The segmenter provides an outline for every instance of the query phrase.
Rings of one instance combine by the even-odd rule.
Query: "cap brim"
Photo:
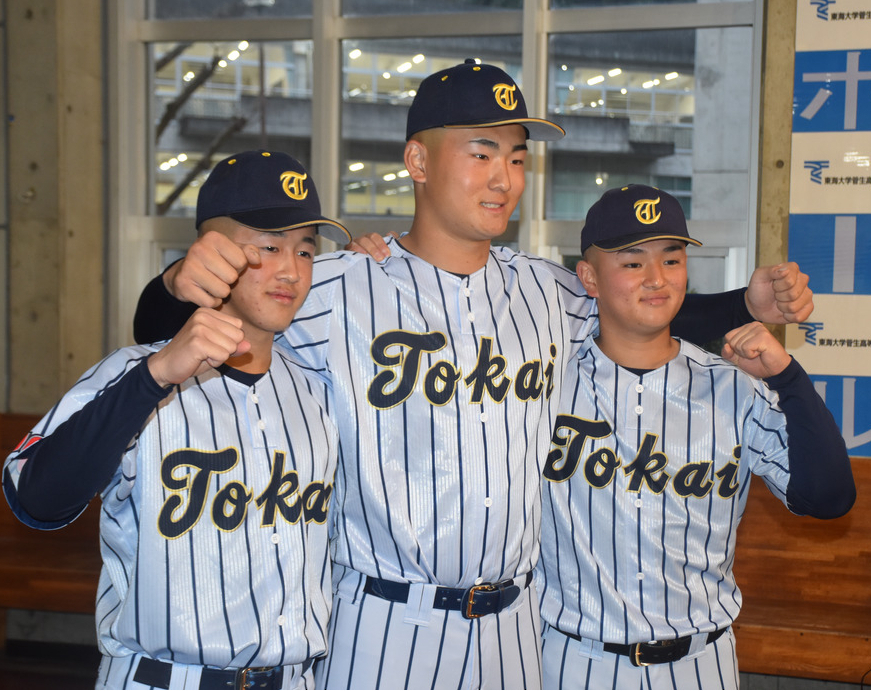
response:
[[[230,214],[231,218],[237,222],[250,228],[267,232],[276,232],[308,226],[316,226],[318,234],[343,246],[349,243],[352,237],[349,231],[341,224],[333,220],[306,212],[300,209],[275,208]]]
[[[444,125],[445,128],[465,129],[466,128],[479,128],[492,127],[504,125],[517,124],[522,125],[527,131],[527,138],[534,141],[555,141],[561,139],[566,133],[564,129],[558,125],[543,119],[527,118],[520,118],[516,119],[512,119],[482,122],[478,123],[469,123]]]
[[[589,245],[606,252],[614,252],[647,242],[657,240],[664,240],[671,239],[680,241],[697,246],[702,246],[702,242],[686,236],[671,234],[638,234],[620,237],[612,242],[602,243],[595,242]]]

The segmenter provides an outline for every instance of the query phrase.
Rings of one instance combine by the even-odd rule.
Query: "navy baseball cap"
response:
[[[214,217],[227,216],[239,223],[257,230],[274,232],[312,225],[317,226],[318,233],[342,245],[351,241],[351,234],[342,224],[322,216],[318,195],[314,183],[301,163],[286,153],[257,150],[240,152],[217,163],[198,192],[196,223],[198,230],[204,221]]]
[[[581,234],[581,251],[585,252],[590,246],[606,251],[616,251],[655,239],[676,239],[701,247],[701,242],[689,236],[683,209],[675,197],[654,187],[638,184],[631,184],[625,187],[610,189],[589,209]]]
[[[544,141],[558,140],[566,134],[563,128],[549,121],[529,117],[522,93],[512,78],[503,70],[493,65],[481,64],[470,58],[462,64],[434,73],[422,81],[408,112],[406,141],[419,131],[435,128],[471,128],[515,124],[526,127],[528,139]]]

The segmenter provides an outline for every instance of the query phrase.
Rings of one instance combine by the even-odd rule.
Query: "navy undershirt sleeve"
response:
[[[671,334],[701,346],[723,337],[726,333],[733,329],[755,320],[747,308],[744,297],[747,288],[740,289],[714,294],[687,294],[680,310],[671,324]]]
[[[197,308],[195,304],[178,300],[166,289],[162,274],[156,277],[143,289],[138,302],[133,324],[135,341],[140,344],[156,342],[173,338],[184,325]]]
[[[794,513],[820,518],[837,518],[847,513],[855,501],[856,491],[850,460],[844,440],[832,415],[814,389],[811,380],[801,366],[794,359],[782,373],[764,380],[769,387],[779,394],[779,404],[786,417],[789,450],[790,478],[787,489],[787,504]]]
[[[754,320],[746,306],[744,298],[745,288],[716,294],[687,294],[683,306],[671,324],[673,335],[701,345],[722,337],[729,331]],[[176,299],[166,288],[161,274],[150,281],[141,294],[134,318],[134,337],[137,343],[149,343],[172,338],[182,327],[196,309],[196,305]]]
[[[110,481],[117,469],[123,455],[159,402],[172,391],[172,387],[164,389],[155,382],[148,369],[147,360],[143,359],[141,363],[132,369],[115,384],[71,416],[51,434],[33,445],[26,455],[27,459],[20,476],[17,491],[18,502],[31,517],[44,522],[58,522],[75,517]]]

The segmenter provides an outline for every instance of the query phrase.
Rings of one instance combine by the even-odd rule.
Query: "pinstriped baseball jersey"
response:
[[[103,565],[97,596],[98,643],[106,656],[123,657],[137,653],[182,663],[227,667],[270,666],[296,663],[324,653],[330,598],[327,520],[338,442],[336,428],[327,416],[325,385],[306,376],[274,347],[271,369],[250,385],[213,370],[183,383],[159,404],[125,454],[116,473],[102,495],[101,534]],[[31,433],[44,437],[159,348],[161,344],[120,349],[90,369]],[[20,471],[15,453],[5,462],[16,487]]]
[[[759,475],[784,503],[789,474],[785,419],[777,404],[777,395],[730,364],[682,341],[679,356],[663,367],[639,376],[613,364],[589,338],[568,372],[550,454],[545,467],[541,561],[537,573],[543,620],[557,629],[597,641],[631,643],[674,638],[728,627],[738,614],[742,598],[732,573],[737,525],[744,511],[751,474]]]
[[[541,464],[549,444],[571,338],[582,338],[593,323],[594,302],[585,295],[574,273],[556,264],[501,248],[492,248],[486,267],[464,278],[438,269],[390,241],[391,256],[379,264],[365,255],[341,253],[316,259],[316,281],[305,304],[284,336],[300,356],[331,379],[333,405],[341,440],[340,461],[336,476],[334,561],[363,573],[391,580],[469,587],[478,579],[495,582],[531,571],[538,555]]]

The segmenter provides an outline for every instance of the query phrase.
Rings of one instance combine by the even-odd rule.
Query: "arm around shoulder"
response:
[[[176,299],[169,291],[164,282],[164,274],[157,276],[148,283],[141,293],[134,318],[134,338],[137,343],[152,343],[172,338],[180,329],[197,308],[195,304]]]

